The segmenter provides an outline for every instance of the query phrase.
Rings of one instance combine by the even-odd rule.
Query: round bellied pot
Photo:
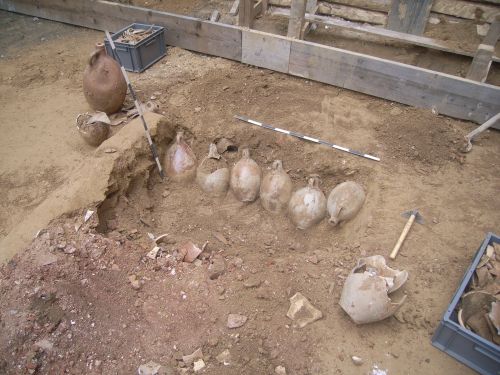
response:
[[[103,43],[98,43],[95,50],[90,57],[83,76],[83,88],[85,97],[87,101],[92,109],[110,114],[117,112],[122,107],[127,91],[127,85],[121,71],[120,66],[112,57],[108,56]]]

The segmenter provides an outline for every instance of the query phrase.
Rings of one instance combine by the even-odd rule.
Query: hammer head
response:
[[[412,215],[415,215],[415,221],[420,224],[422,224],[424,223],[424,219],[423,218],[418,211],[418,209],[414,209],[412,210],[406,211],[402,213],[402,216],[406,218],[408,218]]]

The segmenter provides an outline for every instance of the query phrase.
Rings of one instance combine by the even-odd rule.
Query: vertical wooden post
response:
[[[310,15],[315,15],[319,7],[317,3],[317,0],[307,0],[306,7],[306,12]],[[300,39],[304,39],[307,34],[310,30],[312,26],[312,22],[306,21],[303,27],[301,32]]]
[[[239,9],[239,26],[251,28],[253,23],[253,0],[240,0]]]
[[[304,23],[304,18],[306,10],[306,0],[292,0],[291,4],[290,19],[289,17],[288,31],[287,36],[293,38],[300,39],[301,34]]]
[[[269,0],[262,0],[262,14],[265,14],[267,12],[269,4]]]
[[[423,35],[432,6],[433,0],[392,0],[392,2],[388,17],[387,29],[418,35]]]
[[[492,61],[492,57],[495,50],[495,46],[500,36],[500,16],[497,16],[491,25],[489,30],[483,41],[479,46],[474,57],[468,72],[466,78],[481,82],[485,82],[487,78]]]

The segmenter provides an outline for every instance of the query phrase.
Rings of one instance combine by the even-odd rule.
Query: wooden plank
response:
[[[240,0],[239,13],[239,20],[238,25],[242,27],[246,27],[251,28],[253,24],[253,0]]]
[[[138,22],[162,26],[167,29],[165,36],[167,44],[198,52],[227,58],[233,60],[241,61],[241,31],[238,27],[217,23],[213,23],[195,18],[130,6],[123,5],[118,3],[103,1],[47,0],[37,0],[36,4],[30,0],[0,0],[0,9],[7,10],[28,15],[95,29],[116,31],[134,22]]]
[[[301,36],[302,29],[304,25],[304,18],[306,10],[306,0],[292,0],[290,12],[290,16],[288,26],[287,36],[291,38],[300,38]]]
[[[230,15],[233,16],[237,15],[238,13],[239,8],[240,0],[235,0],[232,5],[229,12]]]
[[[433,2],[433,0],[421,0],[417,1],[413,0],[392,0],[392,4],[388,16],[387,29],[417,35],[422,35],[425,29]]]
[[[323,3],[319,3],[318,13],[320,14],[336,16],[355,21],[364,22],[375,24],[385,25],[387,18],[387,14],[356,8],[350,6],[321,2]],[[292,0],[269,0],[269,4],[277,6],[286,7],[290,6]]]
[[[479,47],[475,55],[467,74],[467,78],[473,80],[481,82],[485,82],[487,78],[492,62],[492,58],[495,48],[495,46],[500,36],[500,17],[498,17],[491,25],[489,30],[482,43]]]
[[[374,35],[384,38],[404,43],[441,51],[464,56],[474,57],[475,52],[471,51],[466,51],[451,43],[437,40],[431,38],[398,32],[368,25],[363,25],[344,20],[336,19],[330,17],[317,15],[311,15],[305,14],[306,21],[313,22],[352,31]],[[289,17],[290,11],[284,8],[279,8],[273,7],[270,14],[285,17]],[[494,56],[492,61],[500,62],[500,57]]]
[[[115,27],[120,27],[134,21],[138,21],[166,26],[171,31],[166,33],[170,44],[195,51],[238,60],[242,62],[307,78],[406,104],[426,108],[433,108],[441,114],[482,123],[500,111],[500,88],[498,87],[387,60],[340,49],[247,29],[243,29],[229,25],[198,20],[194,18],[98,0],[92,1],[66,0],[38,0],[36,5],[28,0],[0,0],[0,9],[15,11],[29,15],[93,28],[101,30],[111,24]],[[231,48],[239,51],[230,53]],[[245,52],[244,57],[241,50],[243,46]]]
[[[496,15],[500,14],[500,7],[494,5],[478,4],[472,3],[468,1],[458,0],[435,0],[431,11],[438,13],[449,15],[461,18],[482,21],[492,22]]]
[[[355,21],[366,22],[376,24],[386,24],[386,14],[389,10],[391,5],[391,0],[324,0],[319,9],[319,14],[333,15]],[[460,0],[434,0],[431,12],[467,19],[490,22],[494,19],[495,15],[499,13],[500,9],[497,5],[490,5],[486,4]],[[290,0],[269,0],[271,5],[282,6],[290,6]],[[500,0],[487,0],[492,3],[500,4]]]
[[[500,111],[500,88],[495,86],[483,84],[453,76],[357,53],[303,41],[293,40],[291,46],[289,68],[289,73],[298,76],[356,91],[397,102],[423,108],[432,108],[441,114],[482,123]]]
[[[242,63],[248,64],[281,72],[288,73],[288,67],[290,51],[290,39],[283,37],[254,30],[242,30]]]

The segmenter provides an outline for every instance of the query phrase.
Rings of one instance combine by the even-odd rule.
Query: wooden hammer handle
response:
[[[393,260],[395,259],[412,225],[415,220],[416,216],[415,214],[412,214],[409,219],[404,228],[396,244],[389,257]]]

